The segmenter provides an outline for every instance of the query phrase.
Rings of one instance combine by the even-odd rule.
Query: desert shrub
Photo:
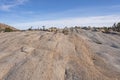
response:
[[[14,30],[10,28],[5,28],[4,32],[12,32]]]
[[[97,30],[98,29],[94,27],[90,29],[93,31],[96,32]]]
[[[117,31],[120,32],[120,23],[118,23],[117,26]]]
[[[82,29],[87,30],[89,30],[88,27],[82,27]]]
[[[27,30],[31,31],[33,29],[30,28]]]
[[[77,29],[81,29],[81,27],[80,26],[76,26],[73,28]]]
[[[71,26],[70,31],[73,32],[74,28],[72,27]]]
[[[29,29],[28,27],[28,31],[31,31],[32,29],[32,25]]]
[[[0,29],[0,33],[2,31],[1,27]]]
[[[58,29],[56,27],[52,27],[47,30],[50,32],[57,32]]]
[[[69,32],[67,27],[65,27],[62,32],[64,35],[68,35]]]
[[[120,32],[120,22],[116,24],[115,22],[113,26],[112,25],[112,30],[115,31]]]
[[[104,33],[109,33],[110,32],[108,28],[106,27],[102,28],[104,29]]]

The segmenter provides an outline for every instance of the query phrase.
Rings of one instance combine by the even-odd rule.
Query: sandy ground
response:
[[[99,32],[85,31],[86,30],[76,29],[72,30],[74,31],[69,31],[69,35],[65,35],[62,33],[56,33],[39,31],[23,32],[22,32],[0,33],[0,80],[120,80],[120,35],[114,34],[107,34]]]

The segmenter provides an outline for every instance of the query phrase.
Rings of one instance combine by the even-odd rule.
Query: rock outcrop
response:
[[[0,80],[120,80],[120,35],[112,34],[106,34],[99,32],[86,31],[81,29],[74,29],[71,31],[69,31],[67,35],[66,35],[62,33],[56,33],[40,31],[36,31],[28,32],[30,31],[22,32],[2,33],[0,35]]]
[[[1,23],[0,24],[0,32],[4,32],[6,28],[8,28],[13,31],[17,31],[19,30],[11,26]]]

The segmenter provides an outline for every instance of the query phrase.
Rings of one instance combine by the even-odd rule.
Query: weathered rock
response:
[[[22,32],[2,33],[0,35],[0,80],[120,80],[120,36],[118,35],[106,34],[100,32],[84,31],[86,30],[77,29],[73,30],[66,35],[62,33],[42,32],[37,31],[29,32]]]

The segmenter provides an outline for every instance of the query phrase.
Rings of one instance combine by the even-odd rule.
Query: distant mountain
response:
[[[5,31],[6,28],[8,28],[12,30],[13,31],[19,30],[15,28],[6,24],[0,23],[0,32],[3,31]]]

